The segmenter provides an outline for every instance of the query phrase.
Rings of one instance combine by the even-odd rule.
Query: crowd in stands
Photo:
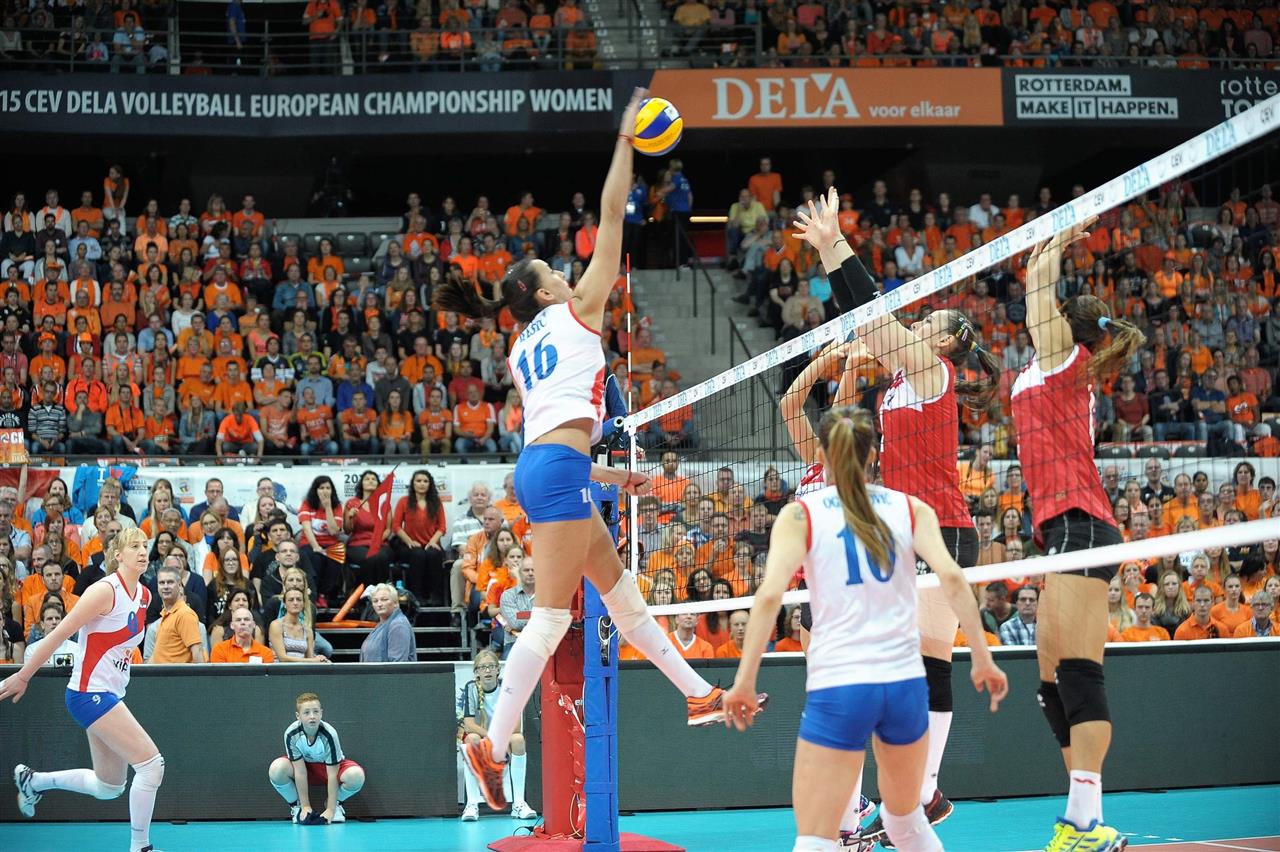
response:
[[[683,475],[678,453],[663,452],[653,494],[640,498],[634,535],[641,552],[641,584],[651,605],[734,598],[753,594],[763,578],[770,530],[775,515],[792,498],[794,487],[772,466],[754,483],[739,482],[732,465],[702,475]],[[1112,641],[1148,641],[1191,638],[1223,638],[1280,635],[1280,617],[1275,608],[1280,592],[1280,539],[1124,563],[1111,588]],[[1187,469],[1172,476],[1159,459],[1148,458],[1142,479],[1123,480],[1114,464],[1103,468],[1103,482],[1126,542],[1277,516],[1276,483],[1268,476],[1256,482],[1253,464],[1241,461],[1235,468],[1233,480],[1212,488],[1208,473]],[[1031,529],[1030,505],[1017,463],[1008,465],[999,483],[987,452],[960,463],[959,471],[980,540],[978,566],[1040,557]],[[1015,577],[975,588],[989,645],[1034,645],[1036,616],[1043,576]],[[686,657],[738,657],[746,620],[733,611],[705,616],[675,616],[669,620],[674,642]],[[790,609],[781,616],[772,650],[798,650],[798,613]],[[956,643],[968,643],[962,633]]]
[[[201,75],[224,69],[240,73],[256,69],[272,75],[301,69],[330,73],[339,70],[339,40],[346,40],[358,68],[376,67],[495,71],[505,68],[598,68],[596,33],[586,12],[573,0],[526,2],[519,0],[412,2],[408,0],[318,0],[287,6],[287,14],[259,6],[248,11],[241,0],[181,10],[168,0],[92,0],[76,4],[47,2],[23,3],[6,1],[0,31],[0,66],[34,68],[125,71],[164,73],[169,65],[168,36],[170,22],[176,18],[183,55],[183,73]]]
[[[1056,293],[1061,300],[1086,293],[1107,301],[1112,315],[1132,321],[1146,334],[1147,344],[1117,381],[1099,383],[1095,410],[1099,440],[1120,443],[1119,453],[1136,442],[1181,442],[1187,454],[1280,456],[1280,443],[1267,422],[1280,408],[1274,384],[1280,361],[1277,262],[1280,257],[1280,207],[1269,185],[1231,192],[1223,199],[1198,199],[1190,182],[1179,181],[1103,214],[1087,240],[1072,245],[1065,255]],[[837,177],[828,169],[817,184],[789,190],[767,157],[728,210],[726,233],[728,263],[746,287],[736,299],[783,339],[791,339],[835,316],[835,304],[815,251],[789,229],[796,207],[826,193]],[[1045,186],[1028,206],[1014,193],[1002,204],[984,192],[969,206],[942,192],[930,199],[915,187],[903,198],[892,198],[884,181],[876,181],[868,198],[841,195],[840,229],[887,292],[1052,210],[1059,202]],[[1009,387],[1034,354],[1025,326],[1025,264],[1016,256],[979,277],[962,280],[944,293],[910,306],[903,316],[909,321],[935,308],[962,309],[979,330],[979,343],[1003,362],[999,391],[985,410],[961,409],[962,444],[991,444],[998,459],[1017,455],[1009,407]],[[868,364],[857,376],[865,406],[873,407],[889,376]],[[1078,184],[1070,197],[1085,192]]]
[[[1274,4],[1257,0],[1183,0],[1151,3],[1102,0],[988,0],[927,3],[910,0],[845,0],[762,3],[752,0],[663,0],[671,15],[679,53],[711,53],[719,66],[810,67],[1107,67],[1275,69],[1279,14]]]
[[[32,497],[25,480],[0,489],[0,659],[21,661],[25,646],[39,640],[109,568],[114,538],[125,529],[140,528],[151,542],[151,560],[142,580],[153,592],[142,658],[149,662],[219,662],[218,646],[235,661],[258,655],[264,662],[322,661],[333,658],[333,647],[317,628],[317,614],[344,601],[359,583],[370,591],[352,606],[351,617],[371,628],[359,653],[362,661],[411,661],[418,658],[411,620],[420,605],[445,607],[484,623],[498,651],[518,637],[534,589],[529,521],[515,498],[511,475],[497,500],[482,482],[472,486],[462,507],[446,511],[431,473],[423,468],[408,475],[408,494],[396,500],[386,520],[382,542],[374,545],[379,526],[372,495],[382,481],[372,470],[360,475],[360,493],[343,502],[331,478],[320,474],[294,505],[281,499],[271,478],[260,478],[254,497],[242,507],[228,504],[221,479],[208,478],[201,503],[181,506],[168,479],[156,479],[141,513],[123,500],[120,481],[105,479],[92,503],[77,508],[65,482],[56,478]]]
[[[130,199],[129,179],[113,165],[100,194],[85,189],[70,209],[52,188],[38,209],[19,192],[9,206],[0,243],[0,429],[23,430],[29,453],[42,457],[85,454],[196,456],[249,460],[270,456],[519,453],[523,408],[506,355],[519,326],[509,314],[476,323],[429,309],[433,290],[448,275],[489,291],[498,284],[513,258],[538,256],[574,282],[592,256],[598,227],[580,192],[560,214],[546,214],[526,192],[507,208],[492,208],[482,195],[468,212],[446,197],[435,212],[410,193],[399,231],[369,245],[365,234],[282,235],[247,194],[234,211],[216,194],[198,211],[187,198],[165,211],[155,199]],[[649,319],[637,316],[620,277],[603,320],[602,347],[635,406],[674,394],[676,375],[665,370],[666,355],[653,345]],[[687,445],[695,439],[677,417],[654,428],[655,440]],[[628,352],[638,362],[631,380],[625,370]]]

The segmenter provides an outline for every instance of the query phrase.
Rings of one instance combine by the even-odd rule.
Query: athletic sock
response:
[[[881,806],[881,818],[889,838],[900,852],[943,852],[943,846],[924,814],[922,807],[918,806],[907,815],[894,815]]]
[[[860,830],[861,792],[863,780],[863,773],[859,771],[851,797],[846,806],[840,820],[839,830],[854,832]]]
[[[297,790],[294,782],[291,780],[278,784],[272,781],[272,785],[282,798],[290,805],[298,804]]]
[[[637,627],[625,634],[629,643],[636,648],[667,677],[680,692],[687,697],[699,698],[704,697],[712,691],[712,686],[693,669],[675,647],[653,618],[649,617]]]
[[[477,808],[482,800],[478,782],[468,763],[464,759],[463,764],[463,776],[466,795],[466,807],[476,806]]]
[[[501,761],[506,758],[509,741],[518,719],[534,690],[547,661],[520,641],[511,646],[504,669],[499,697],[488,727],[488,736],[491,741],[493,758]]]
[[[509,778],[511,782],[513,803],[521,803],[525,802],[527,763],[527,754],[512,754],[510,758]]]
[[[838,848],[837,842],[833,839],[829,839],[816,836],[797,836],[792,852],[837,852]]]
[[[156,795],[164,775],[164,758],[158,754],[149,760],[133,765],[135,773],[129,792],[130,822],[131,828],[131,852],[136,852],[150,846],[149,831],[152,820]]]
[[[93,769],[72,769],[50,772],[33,772],[31,782],[32,789],[37,792],[43,792],[51,790],[59,790],[77,793],[82,795],[93,796],[98,788],[98,781]]]
[[[929,711],[927,755],[924,776],[920,796],[921,805],[928,805],[938,789],[937,780],[951,725],[953,712]]]
[[[1070,785],[1067,806],[1064,818],[1078,827],[1085,829],[1094,821],[1102,822],[1102,785],[1100,773],[1072,770],[1070,774]]]

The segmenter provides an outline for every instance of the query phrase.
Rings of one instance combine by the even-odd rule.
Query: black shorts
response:
[[[947,550],[961,568],[972,567],[977,563],[979,546],[976,529],[972,527],[941,527],[940,532]],[[922,559],[917,559],[916,566],[918,575],[933,573],[928,565]]]
[[[1040,535],[1043,541],[1046,555],[1089,550],[1094,548],[1123,543],[1123,536],[1113,523],[1096,518],[1079,509],[1072,509],[1047,520],[1040,529]],[[1100,579],[1107,584],[1118,572],[1118,565],[1110,564],[1061,573]]]
[[[807,631],[812,631],[812,613],[809,602],[801,603],[801,621],[803,629]],[[803,589],[807,588],[805,581],[801,580],[796,588]]]

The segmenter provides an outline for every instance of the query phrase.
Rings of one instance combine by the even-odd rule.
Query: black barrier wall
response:
[[[368,783],[346,808],[351,816],[452,816],[458,814],[453,669],[449,663],[392,665],[160,667],[136,666],[126,701],[166,756],[166,777],[155,809],[159,819],[284,818],[283,804],[266,779],[267,765],[282,752],[282,736],[298,692],[317,691],[348,755],[367,768]],[[1108,651],[1107,674],[1116,735],[1105,772],[1108,790],[1280,783],[1280,740],[1272,735],[1274,710],[1280,703],[1280,642],[1262,640],[1201,647],[1143,646]],[[687,727],[683,700],[658,672],[646,663],[627,663],[620,682],[620,800],[624,810],[786,806],[804,687],[802,658],[767,660],[759,684],[771,694],[771,706],[749,733]],[[1018,651],[999,655],[1012,684],[1011,695],[995,717],[968,684],[967,657],[956,659],[956,713],[943,770],[943,785],[952,798],[1064,794],[1063,764],[1033,697],[1038,675],[1032,651]],[[88,766],[86,738],[62,707],[66,675],[50,672],[35,678],[21,703],[0,706],[0,771],[20,761],[41,769]],[[106,803],[54,792],[39,804],[40,819],[127,819],[127,797]],[[531,713],[525,724],[532,748],[529,801],[540,810],[537,718]],[[696,664],[712,682],[731,683],[735,666],[730,660]],[[0,795],[0,820],[19,819],[12,794]],[[227,792],[222,806],[211,808],[211,794],[217,785]],[[876,790],[873,771],[867,775],[869,796]],[[0,678],[15,670],[0,666]]]

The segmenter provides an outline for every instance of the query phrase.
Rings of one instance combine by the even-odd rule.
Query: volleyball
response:
[[[683,130],[683,121],[677,108],[670,102],[663,98],[654,97],[643,100],[639,108],[636,118],[633,145],[638,152],[650,156],[662,156],[674,149],[681,139]]]

